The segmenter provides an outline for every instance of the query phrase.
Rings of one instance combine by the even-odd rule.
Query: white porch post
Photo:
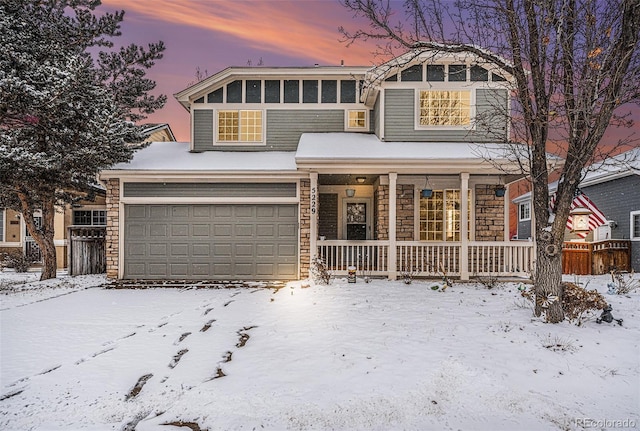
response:
[[[317,254],[318,222],[318,172],[310,172],[310,235],[309,252],[310,258],[312,261]],[[309,269],[310,273],[312,265],[310,263]],[[311,272],[309,275],[311,279]]]
[[[397,177],[397,173],[391,172],[389,175],[389,219],[388,233],[389,241],[388,264],[388,276],[390,280],[397,280],[397,269],[396,262],[397,258],[396,239],[396,205],[397,207],[396,199]]]
[[[461,219],[460,234],[461,238],[460,261],[460,280],[469,280],[469,272],[468,251],[469,243],[468,238],[469,234],[468,210],[469,209],[468,202],[469,180],[470,173],[462,172],[460,175],[461,185],[460,189],[461,199]]]
[[[505,185],[504,209],[504,241],[506,242],[510,241],[510,206],[509,189],[509,185]]]

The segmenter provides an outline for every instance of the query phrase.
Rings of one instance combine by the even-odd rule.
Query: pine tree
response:
[[[113,50],[113,38],[119,36],[124,12],[98,14],[94,11],[101,3],[97,0],[1,0],[0,5],[0,206],[20,211],[30,234],[42,250],[44,264],[41,279],[55,278],[56,274],[56,252],[54,244],[54,215],[57,207],[90,196],[99,170],[130,159],[133,151],[128,144],[144,140],[142,128],[133,124],[163,106],[166,100],[165,96],[154,97],[148,93],[155,88],[155,82],[144,77],[147,69],[162,57],[164,46],[162,42],[151,44],[146,49],[135,45]],[[36,210],[42,211],[42,225],[37,227],[33,215]]]

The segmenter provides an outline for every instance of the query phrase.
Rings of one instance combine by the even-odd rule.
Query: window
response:
[[[222,103],[223,101],[223,90],[224,89],[220,88],[212,92],[207,95],[207,103]]]
[[[342,80],[340,86],[341,86],[340,103],[356,103],[356,82],[352,80],[346,81],[348,80]]]
[[[284,103],[299,103],[299,80],[284,80]]]
[[[461,203],[461,195],[460,190],[445,190],[435,191],[434,189],[432,196],[428,198],[420,197],[420,240],[427,241],[460,241]],[[471,191],[469,191],[468,198],[468,229],[469,236],[471,229]]]
[[[422,64],[418,64],[409,67],[401,72],[401,79],[403,82],[408,81],[420,81],[424,80],[422,79],[423,69]]]
[[[462,64],[453,64],[448,66],[448,82],[463,82],[467,80],[466,73],[467,69],[466,65]]]
[[[445,79],[444,65],[427,65],[427,81],[444,81]]]
[[[280,80],[265,80],[265,103],[280,103]]]
[[[424,90],[419,92],[419,126],[470,126],[471,108],[470,99],[471,95],[471,91],[436,91]]]
[[[262,142],[262,110],[235,110],[233,111],[218,111],[218,136],[217,140],[220,142]]]
[[[242,103],[242,81],[237,80],[232,82],[227,85],[227,103]]]
[[[246,103],[261,103],[261,81],[257,80],[247,80],[245,83],[245,97]]]
[[[640,240],[640,211],[632,211],[630,214],[630,239],[633,240]]]
[[[347,113],[348,117],[347,122],[347,129],[366,129],[366,110],[348,110]]]
[[[106,210],[75,210],[73,213],[73,225],[85,225],[102,226],[106,225]]]
[[[531,203],[529,202],[524,202],[520,204],[519,205],[519,221],[526,221],[531,219]]]
[[[303,103],[318,103],[318,80],[303,80]]]
[[[337,80],[322,80],[321,101],[323,103],[337,103]]]
[[[473,81],[487,81],[489,80],[488,71],[482,67],[477,65],[473,65],[470,69],[470,80]]]

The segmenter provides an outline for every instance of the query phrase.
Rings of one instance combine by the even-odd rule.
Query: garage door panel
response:
[[[168,245],[164,243],[158,244],[157,244],[151,243],[153,244],[149,244],[148,248],[149,252],[149,256],[160,257],[167,257],[167,253]]]
[[[298,247],[297,228],[298,216],[297,205],[125,205],[125,259],[124,270],[126,278],[225,279],[288,279],[297,278],[297,257]]]
[[[189,225],[187,224],[171,224],[171,236],[176,237],[187,237],[189,234]]]

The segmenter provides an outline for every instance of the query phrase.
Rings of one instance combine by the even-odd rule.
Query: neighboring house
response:
[[[597,163],[585,169],[584,179],[580,183],[580,189],[597,207],[604,214],[608,223],[599,228],[590,232],[583,241],[594,242],[612,239],[622,239],[631,240],[631,267],[636,271],[640,271],[640,148],[636,148],[611,158],[604,163]],[[518,239],[530,239],[532,235],[532,219],[531,192],[516,197],[513,201],[518,207]],[[565,236],[566,241],[578,241],[583,240],[567,230]],[[549,185],[550,193],[554,192],[557,186],[557,181]]]
[[[100,177],[107,186],[107,275],[112,278],[139,279],[175,279],[262,280],[307,278],[313,258],[322,257],[335,274],[346,274],[350,265],[362,273],[395,278],[404,271],[415,271],[419,275],[437,275],[441,271],[465,279],[476,274],[524,275],[531,269],[532,244],[508,241],[508,199],[504,198],[504,185],[522,177],[503,173],[515,165],[503,153],[507,140],[512,76],[466,52],[457,55],[415,50],[378,67],[300,67],[296,68],[230,67],[174,95],[191,115],[191,143],[155,143],[137,152],[132,161],[101,172]]]
[[[106,226],[106,204],[105,200],[106,190],[100,185],[96,185],[94,199],[90,201],[81,201],[73,205],[68,205],[63,208],[58,208],[54,220],[54,243],[56,248],[57,268],[62,269],[68,266],[69,226]],[[39,249],[33,238],[29,235],[20,213],[0,207],[0,252],[9,252],[15,250],[40,256]],[[148,136],[144,142],[159,141],[175,141],[175,137],[168,124],[148,124],[144,132]],[[36,223],[40,223],[41,217],[37,210],[35,214]]]

